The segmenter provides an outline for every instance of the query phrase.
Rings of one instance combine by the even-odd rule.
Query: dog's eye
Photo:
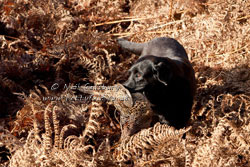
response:
[[[141,78],[141,74],[137,73],[136,72],[135,77],[139,78],[140,76]]]

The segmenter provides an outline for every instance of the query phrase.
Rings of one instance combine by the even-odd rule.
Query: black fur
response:
[[[146,43],[135,43],[122,39],[118,39],[118,42],[122,48],[141,56],[129,70],[130,74],[129,78],[123,85],[131,92],[143,92],[151,104],[154,112],[158,115],[159,121],[164,122],[179,129],[185,126],[190,118],[196,87],[194,71],[189,61],[185,50],[182,45],[178,43],[175,39],[163,37],[159,38],[156,38]]]

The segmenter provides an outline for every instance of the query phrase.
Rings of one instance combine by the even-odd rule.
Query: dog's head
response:
[[[160,84],[167,86],[170,80],[173,75],[171,69],[171,67],[168,61],[168,59],[149,55],[141,58],[130,68],[129,72],[130,74],[128,79],[123,85],[131,92],[142,92],[147,88]]]

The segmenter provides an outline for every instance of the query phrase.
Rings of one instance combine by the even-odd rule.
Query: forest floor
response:
[[[160,0],[156,1],[148,0],[42,0],[0,0],[0,166],[22,167],[39,166],[190,166],[213,167],[250,167],[250,12],[250,1],[246,0],[177,0]],[[127,79],[125,74],[138,57],[121,50],[116,41],[117,37],[126,37],[129,41],[140,42],[145,42],[157,37],[167,36],[177,39],[184,47],[194,68],[197,81],[197,91],[190,121],[187,128],[179,130],[157,124],[153,127],[142,131],[125,141],[120,138],[119,114],[112,105],[105,103],[76,100],[81,92],[70,89],[65,89],[65,85],[69,86],[101,84],[108,86],[123,82]],[[56,100],[52,98],[69,96],[73,98]],[[51,85],[60,86],[53,90]]]

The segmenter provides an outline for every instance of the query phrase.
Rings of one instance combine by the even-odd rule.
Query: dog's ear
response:
[[[172,73],[168,65],[164,62],[160,62],[154,65],[154,67],[155,75],[158,81],[162,83],[167,86],[168,85],[168,81],[171,79],[172,75]]]

